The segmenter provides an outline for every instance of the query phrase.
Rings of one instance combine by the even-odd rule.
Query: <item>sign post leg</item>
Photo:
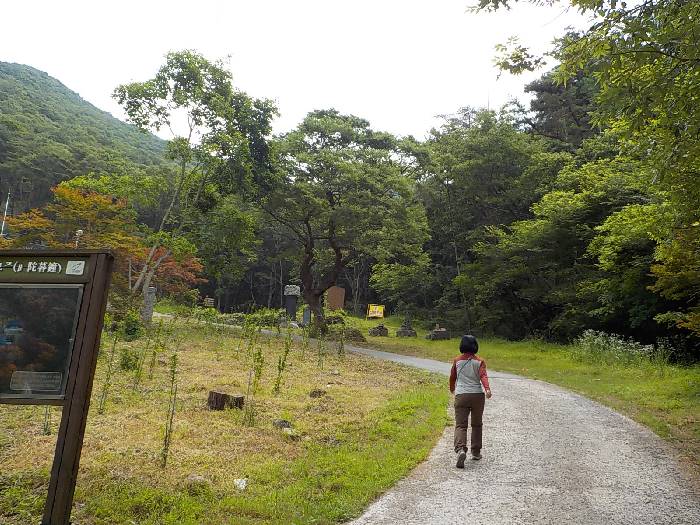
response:
[[[93,279],[86,288],[84,300],[94,305],[101,305],[101,308],[86,308],[84,312],[85,320],[79,324],[85,330],[76,334],[76,348],[81,348],[80,352],[72,357],[70,379],[66,387],[66,397],[58,437],[42,525],[69,525],[72,505],[90,400],[106,302],[105,295],[109,287],[112,259],[105,256],[98,256]]]

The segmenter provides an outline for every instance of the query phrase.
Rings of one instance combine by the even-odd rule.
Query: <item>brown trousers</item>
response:
[[[455,452],[462,450],[467,451],[467,431],[469,417],[471,413],[471,425],[472,429],[471,438],[471,446],[472,454],[478,453],[482,447],[482,419],[485,402],[485,395],[482,393],[468,393],[455,395],[454,405],[455,411],[455,425],[454,442]]]

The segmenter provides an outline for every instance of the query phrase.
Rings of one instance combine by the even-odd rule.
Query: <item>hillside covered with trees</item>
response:
[[[526,87],[533,97],[528,107],[516,102],[495,111],[465,107],[448,117],[423,140],[376,131],[366,119],[329,109],[311,111],[295,130],[273,137],[270,126],[277,112],[274,102],[249,96],[233,87],[231,73],[193,51],[171,52],[154,78],[117,87],[114,94],[133,123],[147,132],[164,129],[177,114],[189,116],[189,136],[173,136],[164,149],[159,141],[91,109],[53,80],[25,66],[3,65],[0,69],[0,170],[14,185],[26,177],[36,186],[35,206],[44,202],[51,186],[66,179],[50,207],[12,218],[8,245],[69,243],[71,230],[81,225],[78,214],[59,237],[47,234],[80,199],[104,195],[117,223],[103,224],[97,216],[83,242],[93,247],[108,243],[116,224],[133,221],[115,241],[132,261],[133,281],[125,282],[126,264],[120,264],[124,294],[135,297],[154,282],[179,302],[193,302],[192,287],[216,299],[221,312],[282,306],[284,284],[303,284],[304,298],[323,324],[322,295],[333,283],[347,288],[347,309],[360,314],[368,302],[386,303],[390,310],[479,335],[569,341],[589,328],[632,337],[646,344],[670,340],[678,358],[697,360],[700,337],[700,200],[697,101],[700,75],[697,42],[700,5],[652,0],[632,9],[610,2],[595,2],[600,22],[584,33],[563,35],[551,52],[560,64]],[[537,67],[541,60],[516,43],[497,58],[500,68],[513,73]],[[500,8],[505,2],[482,0],[481,9]],[[584,11],[591,2],[572,2]]]
[[[161,164],[165,142],[115,118],[87,102],[60,82],[43,72],[26,65],[0,62],[0,192],[4,198],[8,190],[13,194],[14,211],[19,211],[44,204],[49,200],[51,187],[62,181],[91,172],[117,173],[141,169]]]

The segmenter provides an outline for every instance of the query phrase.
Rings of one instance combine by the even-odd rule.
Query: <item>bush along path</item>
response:
[[[484,418],[484,444],[482,461],[468,461],[464,470],[455,469],[456,454],[452,450],[452,428],[448,427],[427,461],[369,507],[352,525],[379,524],[464,524],[547,523],[608,524],[683,524],[700,523],[700,494],[690,477],[684,472],[671,447],[645,427],[593,401],[550,384],[509,374],[490,372],[493,396],[487,403]],[[346,350],[449,375],[450,365],[443,362],[348,346]]]

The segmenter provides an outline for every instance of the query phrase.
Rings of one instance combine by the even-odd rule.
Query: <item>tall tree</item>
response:
[[[267,149],[265,137],[269,134],[271,121],[277,111],[269,100],[256,100],[233,88],[230,74],[220,62],[213,63],[193,51],[180,51],[167,54],[165,63],[151,80],[118,86],[113,95],[124,108],[130,121],[143,129],[170,129],[173,137],[168,144],[168,156],[179,166],[168,203],[161,217],[144,264],[133,287],[134,293],[142,289],[144,294],[159,266],[171,252],[179,237],[197,229],[197,219],[217,205],[216,201],[200,202],[210,182],[216,181],[219,195],[235,192],[239,183],[254,179],[267,165]],[[230,209],[230,203],[223,203],[218,216]],[[184,133],[177,125],[184,125]]]
[[[555,78],[556,69],[533,81],[526,85],[525,92],[532,93],[534,98],[530,101],[530,111],[522,113],[521,120],[531,132],[551,140],[555,148],[572,151],[581,146],[584,139],[592,137],[596,132],[591,122],[591,114],[594,109],[594,98],[596,91],[595,78],[581,70],[565,83],[557,82]]]
[[[279,178],[273,190],[264,201],[263,208],[272,219],[283,226],[287,234],[298,245],[299,277],[303,286],[303,296],[315,314],[320,329],[325,330],[325,321],[321,301],[324,292],[336,283],[344,269],[363,255],[368,255],[379,261],[398,261],[415,257],[427,237],[427,227],[423,207],[414,199],[412,181],[401,174],[400,165],[394,160],[396,141],[392,136],[373,131],[366,120],[332,110],[311,112],[297,128],[279,140]]]
[[[627,245],[625,266],[612,268],[597,264],[597,251],[591,249],[591,242],[598,237],[600,228],[611,215],[632,205],[645,205],[650,199],[649,192],[635,179],[639,164],[628,159],[614,158],[587,163],[579,167],[572,163],[560,172],[551,190],[533,205],[533,218],[490,230],[488,239],[476,247],[477,256],[458,281],[467,294],[476,298],[477,319],[482,330],[504,336],[517,338],[539,336],[567,340],[589,327],[608,329],[629,335],[631,328],[641,336],[654,334],[654,309],[657,302],[648,290],[649,257],[652,252],[648,243],[639,242]]]
[[[453,280],[462,274],[464,266],[474,261],[474,246],[484,239],[489,227],[503,225],[530,217],[530,206],[547,191],[559,170],[571,158],[567,152],[552,152],[544,140],[518,130],[512,114],[464,108],[457,114],[446,118],[443,126],[433,131],[426,144],[427,156],[422,159],[423,173],[418,186],[419,194],[426,208],[431,230],[431,238],[426,249],[431,253],[431,275],[433,283],[429,290],[415,291],[428,308],[437,308],[442,321],[466,327],[471,327],[472,298],[464,295],[461,288],[455,286]],[[407,276],[422,272],[421,268],[405,269],[399,273]],[[376,276],[373,281],[384,289],[397,279],[391,279],[383,286]]]
[[[128,289],[127,270],[129,258],[142,258],[145,248],[142,235],[135,221],[135,214],[125,201],[96,193],[83,191],[64,185],[59,185],[53,189],[54,200],[41,209],[31,209],[24,213],[8,218],[8,225],[11,235],[8,239],[0,239],[0,246],[25,248],[29,246],[40,246],[56,248],[108,248],[116,254],[116,266],[115,285],[120,291]],[[81,236],[75,236],[80,230]]]
[[[662,296],[684,305],[661,316],[667,320],[676,319],[677,325],[700,335],[700,272],[700,252],[696,249],[700,241],[700,144],[700,105],[698,99],[700,82],[700,3],[680,0],[648,0],[630,3],[613,0],[569,0],[572,5],[595,16],[592,25],[579,35],[566,35],[551,53],[560,63],[555,76],[561,84],[573,78],[582,68],[595,77],[598,87],[593,123],[612,129],[621,137],[621,155],[635,158],[645,166],[638,174],[643,183],[653,187],[656,195],[662,195],[672,212],[656,214],[662,221],[655,226],[655,260],[652,269],[657,278],[653,288]],[[497,60],[505,69],[516,72],[531,68],[542,62],[516,43]],[[496,9],[509,6],[510,0],[480,0],[478,9]],[[635,214],[620,210],[623,215],[616,224],[622,224]]]

